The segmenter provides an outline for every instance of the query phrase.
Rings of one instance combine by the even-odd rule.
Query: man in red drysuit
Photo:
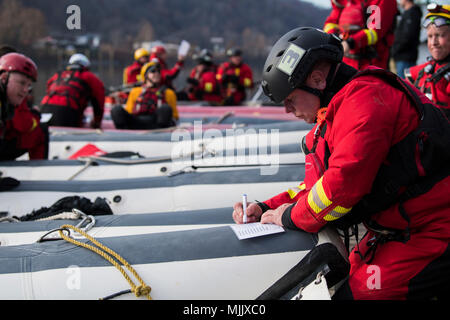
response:
[[[359,70],[361,70],[370,65],[374,65],[386,69],[388,68],[389,52],[390,48],[393,44],[394,40],[395,19],[398,12],[396,0],[331,0],[332,10],[330,14],[327,18],[324,25],[324,31],[338,35],[343,41],[344,55],[343,62]]]
[[[349,256],[351,267],[348,279],[333,298],[360,299],[426,299],[447,296],[450,279],[447,271],[450,265],[450,200],[448,193],[450,182],[448,162],[450,158],[450,128],[448,119],[421,92],[392,73],[375,67],[360,72],[342,62],[343,50],[338,38],[314,28],[296,28],[280,38],[271,50],[264,67],[262,84],[264,91],[274,102],[284,101],[286,111],[310,123],[318,122],[304,140],[303,147],[305,154],[305,178],[298,186],[260,203],[251,203],[247,208],[248,222],[260,221],[315,233],[327,225],[345,229],[362,221],[369,231]],[[243,223],[242,203],[235,203],[233,217],[236,223]],[[321,107],[328,107],[324,117]]]
[[[90,121],[89,125],[93,128],[100,128],[103,117],[104,110],[105,92],[104,84],[94,73],[90,71],[90,61],[85,55],[77,53],[70,57],[68,65],[65,70],[55,73],[47,82],[47,92],[41,102],[41,111],[47,113],[51,113],[52,117],[49,122],[49,125],[56,126],[82,127],[84,120],[84,112],[90,103],[93,109],[93,117]]]
[[[125,68],[123,74],[123,84],[126,85],[130,85],[134,84],[139,81],[138,80],[137,78],[140,73],[142,66],[149,61],[149,59],[150,53],[144,48],[140,48],[134,51],[134,62],[130,65]]]
[[[184,61],[185,57],[183,56],[178,56],[177,62],[175,64],[171,69],[168,68],[167,61],[167,53],[166,49],[162,46],[154,46],[151,50],[150,60],[156,60],[161,67],[161,74],[164,85],[172,89],[175,89],[173,84],[173,80],[177,77],[184,65]]]
[[[216,75],[217,67],[213,62],[213,58],[211,52],[203,48],[196,60],[198,63],[191,71],[187,80],[188,85],[186,90],[187,92],[188,99],[192,101],[206,101],[211,104],[216,105],[220,105],[222,102],[222,98],[218,81],[217,82]]]
[[[428,61],[420,65],[412,67],[405,71],[405,77],[418,88],[427,95],[427,97],[431,100],[446,113],[447,117],[450,117],[450,20],[450,5],[445,5],[441,6],[433,4],[428,6],[429,13],[426,16],[423,25],[427,31],[427,44],[431,56]]]
[[[222,88],[222,96],[224,100],[223,105],[239,105],[243,103],[246,98],[246,90],[253,88],[253,73],[249,65],[243,62],[242,51],[237,48],[233,48],[226,51],[229,58],[229,61],[223,63],[219,66],[216,77]]]
[[[48,131],[46,127],[40,123],[40,116],[38,112],[30,109],[26,100],[29,94],[32,83],[37,80],[37,68],[34,62],[30,58],[18,53],[13,52],[3,55],[0,59],[0,108],[1,112],[0,131],[0,160],[13,160],[27,152],[30,159],[47,159],[48,155]]]

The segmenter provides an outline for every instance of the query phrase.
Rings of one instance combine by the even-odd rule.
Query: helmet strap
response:
[[[302,84],[298,86],[297,85],[297,89],[303,90],[316,96],[320,98],[323,96],[323,92],[321,90],[310,87],[303,84]]]
[[[321,106],[326,107],[337,92],[341,90],[351,79],[357,72],[356,69],[344,63],[340,63],[336,64],[333,64],[327,77],[327,82],[326,87],[323,92],[324,92],[321,99]]]

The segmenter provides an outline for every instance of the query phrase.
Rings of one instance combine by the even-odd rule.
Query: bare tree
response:
[[[17,0],[4,0],[0,7],[0,42],[13,44],[14,45],[29,45],[38,38],[44,36],[47,32],[45,15],[38,9],[25,7]]]

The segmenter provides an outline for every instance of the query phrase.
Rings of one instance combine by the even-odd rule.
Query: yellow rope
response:
[[[61,226],[59,231],[60,237],[69,242],[78,246],[81,246],[94,252],[101,256],[115,266],[122,274],[131,286],[131,291],[137,296],[135,297],[146,296],[150,300],[152,299],[150,295],[151,287],[147,286],[135,270],[125,259],[115,252],[109,248],[105,246],[89,235],[82,230],[70,224],[66,224]],[[77,232],[85,237],[98,247],[96,247],[74,239],[68,236],[63,233],[63,229],[71,229]],[[137,287],[127,273],[118,262],[111,257],[112,256],[118,260],[133,274],[135,278],[139,281],[140,285]]]

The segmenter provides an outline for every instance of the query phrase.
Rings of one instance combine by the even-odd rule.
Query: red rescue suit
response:
[[[180,60],[176,62],[174,66],[170,69],[168,67],[166,61],[158,57],[156,53],[152,53],[150,57],[150,61],[151,61],[155,59],[159,62],[161,69],[162,84],[166,85],[169,88],[174,89],[173,82],[174,79],[176,78],[183,67],[184,66],[184,62]]]
[[[76,126],[83,126],[83,120],[84,112],[90,102],[93,108],[94,118],[92,123],[94,127],[100,127],[104,112],[105,90],[102,81],[92,72],[85,68],[78,68],[76,69],[70,69],[54,74],[47,82],[47,93],[41,101],[41,110],[45,113],[47,108],[51,114],[55,107],[70,108],[71,113],[76,115],[76,119],[73,119]],[[60,125],[57,123],[52,123],[53,119],[49,120],[51,125]]]
[[[449,118],[450,116],[450,65],[449,61],[440,63],[434,60],[430,60],[423,64],[412,67],[405,71],[406,79],[412,83],[439,107],[443,109]]]
[[[353,79],[338,92],[329,103],[325,119],[317,124],[306,137],[306,145],[310,148],[314,139],[318,139],[314,154],[306,158],[305,169],[305,181],[299,185],[264,202],[269,208],[274,209],[285,203],[294,203],[283,214],[283,225],[291,224],[296,227],[311,233],[317,232],[328,223],[337,221],[351,211],[366,194],[370,193],[375,179],[391,148],[401,141],[418,126],[419,117],[415,107],[406,95],[375,75],[367,74]],[[427,192],[404,202],[403,207],[407,213],[409,221],[403,216],[398,203],[372,216],[371,219],[386,228],[401,229],[410,229],[408,242],[392,241],[379,243],[369,265],[364,257],[373,249],[372,244],[375,233],[370,230],[350,255],[351,268],[348,283],[355,299],[404,299],[416,292],[417,277],[445,254],[449,255],[450,231],[450,199],[447,194],[450,186],[450,178],[448,174]],[[316,136],[316,129],[326,124],[327,128],[323,138]],[[424,103],[430,101],[415,88],[413,89]],[[448,255],[445,261],[450,261]]]
[[[220,65],[217,71],[216,77],[220,84],[222,88],[222,95],[225,100],[224,103],[226,105],[240,105],[246,98],[246,89],[253,88],[253,74],[251,68],[247,64],[243,63],[239,65],[235,65],[230,62],[225,62]]]
[[[388,69],[389,51],[394,41],[394,23],[398,12],[396,0],[332,0],[332,10],[325,22],[324,27],[324,31],[328,33],[335,33],[348,42],[351,50],[343,57],[343,62],[359,70],[365,69],[368,65],[374,65],[386,69]]]
[[[47,159],[48,155],[48,133],[40,123],[40,115],[31,111],[26,100],[24,100],[20,105],[15,108],[13,118],[5,123],[5,127],[0,129],[0,136],[2,136],[2,149],[7,146],[8,150],[2,150],[0,157],[3,160],[13,160],[18,157],[27,152],[30,160],[43,159]]]
[[[216,78],[216,72],[217,68],[213,65],[202,68],[200,64],[192,69],[188,79],[190,86],[188,90],[188,99],[194,101],[198,100],[211,102],[217,104],[221,104],[222,98],[220,92],[219,84]]]
[[[126,85],[133,84],[137,82],[138,82],[137,77],[140,73],[141,69],[143,65],[138,62],[139,61],[134,61],[132,64],[124,69],[123,80],[123,84]]]

